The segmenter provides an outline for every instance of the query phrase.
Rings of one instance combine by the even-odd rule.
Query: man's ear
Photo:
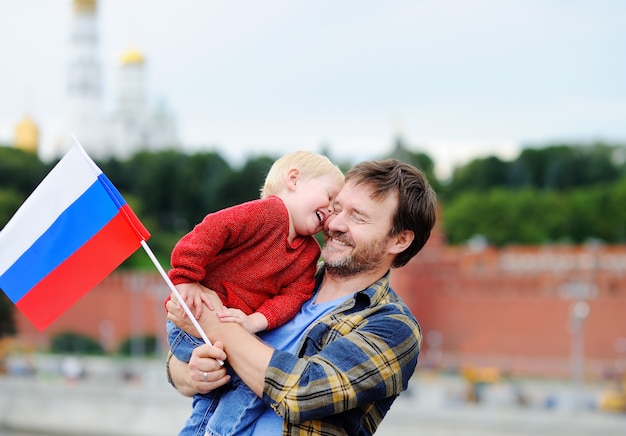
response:
[[[394,236],[391,239],[392,246],[390,248],[390,253],[397,254],[403,251],[408,248],[414,239],[414,232],[410,230],[405,230]]]
[[[292,168],[287,172],[286,179],[286,183],[287,189],[292,190],[294,190],[298,182],[300,177],[299,170],[296,168]]]

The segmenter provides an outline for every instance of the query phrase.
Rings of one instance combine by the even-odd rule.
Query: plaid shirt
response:
[[[420,326],[405,304],[390,287],[389,272],[366,290],[360,291],[315,323],[309,330],[299,348],[298,356],[275,350],[265,375],[263,400],[284,419],[282,435],[370,435],[374,433],[395,399],[406,388],[416,366],[422,339]]]

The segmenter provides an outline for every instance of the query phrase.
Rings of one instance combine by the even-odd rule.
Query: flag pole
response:
[[[158,270],[170,289],[175,295],[188,317],[206,344],[211,345],[212,344],[187,305],[182,297],[169,278],[145,240],[140,240],[141,244],[144,249]],[[218,361],[222,366],[224,362],[218,359]]]

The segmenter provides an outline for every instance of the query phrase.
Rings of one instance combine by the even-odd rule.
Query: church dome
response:
[[[145,59],[143,55],[139,50],[135,49],[129,49],[122,55],[120,61],[122,65],[141,64],[145,63]]]
[[[96,0],[74,0],[73,3],[73,7],[75,12],[95,12],[96,8]]]
[[[14,146],[17,148],[27,152],[37,153],[39,141],[39,129],[32,118],[27,115],[25,115],[15,128],[15,141]]]

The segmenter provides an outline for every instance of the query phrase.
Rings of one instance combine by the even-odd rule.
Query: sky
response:
[[[181,141],[190,151],[215,150],[235,164],[255,155],[284,153],[298,149],[320,150],[326,146],[334,159],[355,161],[379,157],[390,152],[399,134],[412,151],[425,152],[435,160],[439,176],[446,177],[452,168],[476,157],[496,155],[506,159],[514,158],[522,147],[547,145],[558,142],[626,141],[626,2],[619,0],[263,0],[100,0],[98,4],[99,50],[103,73],[105,110],[113,107],[116,73],[121,55],[130,48],[139,49],[146,57],[147,92],[152,105],[165,105],[176,116]],[[14,127],[25,113],[33,117],[40,127],[43,146],[57,135],[62,124],[72,0],[0,0],[0,143],[12,143]]]

